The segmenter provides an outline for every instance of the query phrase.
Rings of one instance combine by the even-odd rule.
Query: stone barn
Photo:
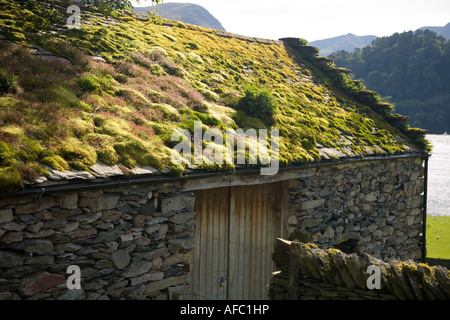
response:
[[[425,257],[426,180],[428,147],[422,130],[409,127],[406,117],[392,113],[392,106],[349,76],[349,70],[339,68],[299,39],[287,38],[278,41],[250,38],[172,21],[161,24],[148,23],[145,18],[128,15],[106,20],[89,7],[81,7],[81,29],[64,28],[66,1],[0,1],[2,12],[0,19],[0,290],[0,299],[267,299],[267,286],[274,268],[272,255],[277,238],[313,243],[322,248],[336,248],[348,253],[368,253],[374,257],[421,260]],[[172,137],[182,138],[194,134],[187,147],[198,142],[214,156],[222,150],[219,141],[205,136],[195,142],[195,122],[201,122],[201,134],[213,129],[221,133],[233,129],[235,140],[244,139],[244,164],[233,161],[225,163],[214,162],[204,154],[200,165],[187,156],[177,163],[171,152],[181,145]],[[261,174],[268,162],[250,163],[250,149],[255,140],[251,130],[279,129],[279,142],[270,137],[272,156],[276,146],[279,150],[269,163],[280,162],[275,173]],[[265,97],[272,103],[252,111],[251,92]],[[72,288],[70,266],[79,268],[79,287]],[[230,159],[237,160],[240,151],[233,148]],[[60,14],[45,15],[53,5]]]
[[[163,292],[173,298],[179,295],[191,299],[264,299],[273,268],[272,257],[274,242],[279,237],[312,242],[324,248],[333,247],[347,252],[368,253],[376,257],[420,260],[423,256],[423,209],[424,169],[422,156],[412,154],[397,157],[359,160],[342,160],[305,166],[283,168],[277,175],[264,177],[254,170],[227,174],[199,173],[176,179],[155,173],[147,173],[131,178],[119,173],[118,168],[95,166],[90,181],[76,182],[88,173],[53,173],[59,180],[47,180],[57,185],[30,188],[4,197],[0,200],[1,263],[2,297],[53,298],[53,283],[59,284],[62,298],[77,293],[87,299],[97,299],[103,295],[112,298],[125,297],[139,299],[147,296],[158,297]],[[83,292],[66,288],[67,268],[71,264],[81,268]]]

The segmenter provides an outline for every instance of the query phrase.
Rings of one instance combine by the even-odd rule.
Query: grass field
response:
[[[427,221],[426,239],[427,243],[427,257],[431,258],[446,259],[450,259],[450,216],[428,216],[426,221]]]

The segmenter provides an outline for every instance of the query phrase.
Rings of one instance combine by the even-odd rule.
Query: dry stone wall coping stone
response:
[[[273,299],[316,300],[314,299],[387,300],[450,300],[450,272],[442,266],[430,266],[409,260],[405,261],[393,260],[384,261],[373,257],[368,254],[346,254],[339,250],[330,248],[322,249],[313,244],[287,241],[282,239],[278,239],[273,257],[278,271],[274,273],[269,285],[269,297]],[[380,270],[380,288],[376,289],[368,288],[367,282],[369,277],[368,266],[377,266]]]

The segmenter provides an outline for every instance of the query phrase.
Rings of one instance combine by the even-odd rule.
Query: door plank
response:
[[[284,181],[270,184],[247,186],[237,186],[195,191],[196,197],[196,245],[193,251],[193,269],[191,273],[191,279],[193,298],[206,299],[227,299],[242,300],[267,299],[267,285],[270,279],[273,268],[272,255],[275,241],[282,233],[282,224],[284,209],[283,194],[286,190]],[[220,279],[224,276],[229,276],[224,286],[220,286]]]

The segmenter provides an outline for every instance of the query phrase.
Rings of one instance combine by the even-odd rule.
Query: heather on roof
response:
[[[184,129],[193,132],[195,120],[203,123],[203,130],[214,127],[225,133],[225,129],[276,128],[280,133],[280,162],[285,166],[297,163],[317,162],[325,159],[397,154],[428,151],[428,145],[422,130],[409,127],[407,118],[391,112],[394,107],[379,100],[379,96],[348,76],[348,70],[336,68],[331,60],[319,57],[315,48],[309,47],[298,39],[290,38],[278,41],[250,38],[173,21],[161,25],[140,17],[124,15],[117,19],[106,19],[89,8],[82,6],[81,29],[70,29],[65,26],[67,1],[0,1],[0,190],[10,192],[46,179],[51,175],[74,170],[90,174],[95,173],[92,168],[99,163],[119,169],[125,174],[134,174],[141,168],[154,168],[160,172],[181,175],[187,167],[171,162],[171,151],[176,143],[170,138],[175,130]],[[240,102],[249,86],[268,93],[275,100],[273,112],[267,117],[257,117],[242,106]],[[195,169],[227,171],[237,169],[234,165],[205,164]]]

